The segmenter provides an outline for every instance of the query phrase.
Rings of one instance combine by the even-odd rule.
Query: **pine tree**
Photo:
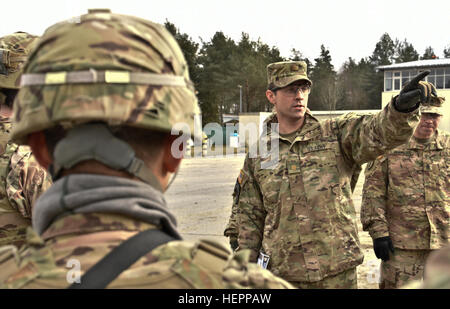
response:
[[[198,83],[198,76],[199,72],[198,63],[198,56],[199,44],[195,42],[185,33],[181,33],[179,29],[172,23],[167,20],[164,25],[169,32],[174,36],[182,51],[185,57],[186,61],[188,65],[190,77],[196,86]]]
[[[351,58],[342,66],[342,67],[338,76],[338,85],[339,93],[337,105],[337,109],[344,109],[348,110],[359,109],[375,109],[379,108],[377,96],[374,91],[379,91],[372,86],[374,80],[376,80],[376,74],[374,66],[370,62],[370,61],[363,58],[358,64]]]
[[[366,91],[368,95],[369,105],[372,109],[381,107],[381,94],[383,90],[384,79],[384,75],[383,71],[377,71],[377,67],[384,65],[389,65],[393,63],[395,59],[396,51],[396,44],[391,38],[388,33],[384,33],[380,38],[379,42],[377,42],[374,50],[371,56],[364,60],[362,64],[368,68],[367,73],[367,83],[365,87]]]
[[[395,52],[395,43],[391,38],[388,33],[384,33],[381,37],[379,43],[378,41],[371,57],[369,58],[371,63],[375,65],[375,66],[386,65],[392,64],[394,58]]]
[[[420,58],[421,60],[430,59],[436,59],[437,57],[434,52],[433,48],[430,46],[426,48],[424,53]]]
[[[331,62],[331,56],[329,50],[324,47],[324,45],[321,45],[321,52],[319,57],[315,59],[314,67],[310,75],[310,77],[313,83],[313,87],[309,97],[308,105],[311,110],[336,110],[336,73]]]
[[[444,57],[446,58],[450,58],[450,45],[449,43],[448,47],[444,48],[443,53],[444,53]]]
[[[404,39],[403,43],[398,40],[396,40],[396,50],[395,63],[401,63],[406,62],[415,61],[419,59],[419,55],[417,51],[416,51],[411,43],[408,43],[406,39]]]
[[[236,51],[236,45],[234,41],[224,35],[221,31],[215,33],[212,39],[208,42],[202,42],[202,47],[199,52],[198,61],[200,69],[199,72],[199,84],[197,89],[200,107],[202,111],[202,116],[203,124],[215,122],[221,122],[221,117],[223,112],[228,109],[228,105],[230,101],[229,93],[232,93],[228,86],[228,77],[235,69],[236,64],[232,60],[232,56]],[[237,88],[232,90],[236,92]]]

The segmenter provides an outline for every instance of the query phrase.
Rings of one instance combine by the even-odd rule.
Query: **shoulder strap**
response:
[[[80,283],[73,283],[68,289],[99,289],[104,288],[140,258],[160,245],[178,239],[158,229],[151,229],[139,233],[128,239],[115,248],[87,271],[81,278]]]

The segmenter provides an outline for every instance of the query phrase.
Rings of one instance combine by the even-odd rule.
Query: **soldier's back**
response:
[[[17,251],[12,247],[0,248],[0,287],[7,288],[66,288],[79,278],[82,274],[123,241],[140,231],[157,228],[149,224],[114,214],[77,214],[60,219],[51,225],[40,237],[29,228],[27,238],[27,245]],[[285,288],[292,287],[285,281],[278,278],[255,264],[248,263],[249,251],[244,251],[232,256],[230,250],[219,243],[207,240],[195,241],[174,241],[161,245],[145,255],[108,285],[109,288],[149,288],[166,289],[175,288],[190,289],[195,288],[212,289],[235,288]]]

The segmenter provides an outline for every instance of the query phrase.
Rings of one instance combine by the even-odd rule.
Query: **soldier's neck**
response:
[[[0,104],[0,116],[3,118],[11,118],[12,114],[12,109],[8,107],[8,106],[4,104]]]
[[[415,136],[413,137],[415,141],[419,143],[420,144],[425,144],[429,143],[432,139],[432,138],[434,135],[433,136],[426,138],[420,138]]]
[[[279,133],[282,134],[288,134],[292,133],[301,129],[305,121],[305,117],[301,117],[303,118],[293,120],[291,119],[282,119],[278,118],[279,124]]]
[[[420,134],[415,133],[413,136],[414,140],[419,143],[422,144],[426,144],[433,140],[436,136],[436,130],[432,135],[428,136],[418,135]]]

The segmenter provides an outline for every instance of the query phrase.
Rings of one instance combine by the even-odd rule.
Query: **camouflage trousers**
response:
[[[294,282],[290,281],[290,283],[297,288],[302,289],[357,289],[357,272],[355,267],[333,276],[327,277],[320,281],[316,282]]]
[[[422,280],[424,275],[425,262],[432,250],[407,250],[396,248],[394,254],[391,254],[388,261],[382,261],[380,268],[380,283],[379,285],[380,289],[397,289],[414,280]]]

